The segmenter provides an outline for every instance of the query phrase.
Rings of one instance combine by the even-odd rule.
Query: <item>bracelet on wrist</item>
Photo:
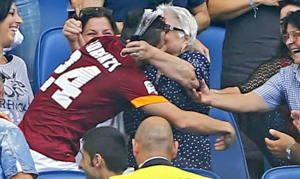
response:
[[[256,7],[256,6],[253,1],[254,0],[249,0],[249,2],[251,6],[254,13],[253,17],[256,18],[257,16],[258,7]]]
[[[294,142],[289,145],[288,146],[286,149],[286,158],[289,160],[293,159],[292,158],[292,149],[291,151],[292,147],[297,143],[295,142]]]

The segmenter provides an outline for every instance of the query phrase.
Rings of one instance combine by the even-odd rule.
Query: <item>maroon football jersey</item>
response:
[[[31,104],[25,115],[23,120],[19,126],[22,130],[30,146],[30,148],[47,156],[56,160],[75,162],[74,156],[78,153],[79,147],[79,140],[87,130],[108,119],[114,116],[131,104],[138,108],[147,104],[158,103],[168,101],[163,97],[158,95],[153,85],[144,76],[142,72],[130,56],[121,57],[120,52],[123,47],[118,36],[107,36],[94,39],[80,49],[76,51],[62,64],[58,66],[48,79],[41,87]]]

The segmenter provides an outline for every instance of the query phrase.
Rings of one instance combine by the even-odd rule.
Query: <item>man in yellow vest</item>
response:
[[[152,116],[143,121],[140,125],[136,132],[135,139],[132,140],[133,148],[133,153],[136,159],[139,169],[133,173],[117,176],[110,177],[113,179],[128,179],[126,178],[135,179],[133,178],[139,179],[143,178],[144,179],[202,179],[207,179],[199,175],[188,172],[178,168],[172,166],[170,162],[177,154],[178,142],[173,140],[173,135],[172,130],[169,123],[165,119],[156,116]]]

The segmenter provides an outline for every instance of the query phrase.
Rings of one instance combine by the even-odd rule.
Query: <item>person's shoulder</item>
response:
[[[180,54],[180,58],[185,60],[189,62],[195,67],[199,66],[199,65],[203,66],[204,65],[209,67],[210,63],[206,57],[202,53],[194,51],[189,51],[191,52],[187,52]]]

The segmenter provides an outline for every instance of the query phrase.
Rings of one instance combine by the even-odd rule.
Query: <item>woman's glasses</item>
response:
[[[179,31],[184,33],[185,34],[186,34],[184,30],[180,28],[171,26],[172,25],[166,24],[164,28],[164,29],[166,32],[173,31]]]
[[[293,31],[289,32],[285,34],[282,35],[282,39],[285,44],[288,40],[289,38],[292,42],[293,43],[294,43],[300,35],[300,31]]]

